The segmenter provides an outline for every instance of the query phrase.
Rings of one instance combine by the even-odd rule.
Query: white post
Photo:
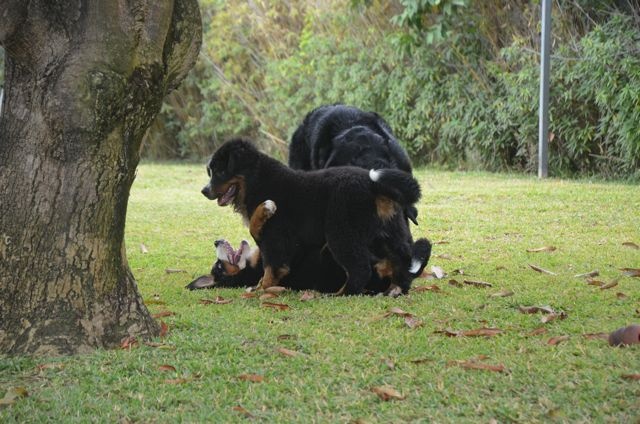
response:
[[[542,15],[541,20],[542,25],[541,44],[540,85],[539,120],[539,137],[538,160],[539,158],[538,175],[539,179],[548,177],[548,148],[549,132],[548,128],[549,124],[549,89],[551,26],[551,0],[541,0]]]

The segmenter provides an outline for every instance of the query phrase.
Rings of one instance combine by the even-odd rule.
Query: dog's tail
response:
[[[425,238],[422,238],[415,241],[411,249],[411,266],[409,272],[414,279],[420,276],[427,264],[430,258],[431,254],[432,246],[429,240]]]
[[[382,169],[376,170],[372,169],[369,173],[369,177],[373,183],[374,190],[379,194],[383,195],[398,203],[404,209],[406,216],[410,219],[417,225],[417,210],[413,205],[421,198],[421,189],[419,184],[411,174],[395,169]]]

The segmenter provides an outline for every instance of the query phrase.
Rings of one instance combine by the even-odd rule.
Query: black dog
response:
[[[217,259],[212,268],[210,276],[201,276],[185,287],[191,290],[216,287],[244,287],[257,285],[264,272],[259,248],[250,248],[248,242],[244,241],[236,251],[227,241],[218,239],[215,243]],[[291,273],[282,278],[281,285],[296,290],[310,289],[326,293],[334,293],[340,290],[346,278],[344,271],[333,259],[327,249],[297,252],[292,260]],[[390,278],[389,262],[384,259],[372,264],[373,270],[370,282],[365,286],[364,293],[371,294],[383,293],[391,295],[396,294]],[[431,243],[425,239],[419,239],[412,245],[412,267],[410,271],[413,278],[419,276],[428,262],[431,251]],[[250,231],[254,239],[259,239],[264,224],[275,212],[275,203],[268,199],[255,210],[250,221]]]
[[[367,169],[380,169],[387,168],[403,170],[408,173],[412,172],[411,164],[406,152],[394,136],[388,124],[376,112],[366,112],[354,107],[337,104],[318,107],[306,115],[302,123],[293,134],[289,149],[289,166],[295,169],[312,170],[338,166],[355,166]],[[406,211],[407,217],[417,224],[417,210],[411,208]]]
[[[220,206],[232,204],[248,223],[257,207],[267,199],[274,200],[280,210],[263,225],[260,239],[256,240],[260,248],[264,271],[261,283],[264,288],[276,285],[290,272],[296,252],[322,251],[325,245],[335,261],[346,273],[345,294],[360,294],[371,279],[373,258],[383,258],[389,261],[390,279],[406,293],[411,284],[411,236],[401,211],[413,205],[420,197],[420,185],[408,173],[394,169],[374,170],[368,171],[353,167],[340,167],[311,172],[296,171],[261,153],[248,141],[238,139],[225,143],[213,156],[207,168],[212,181],[201,191],[207,198],[217,200]]]
[[[293,134],[289,150],[289,164],[291,168],[308,170],[321,169],[333,166],[343,166],[350,165],[370,169],[392,168],[411,173],[411,163],[405,151],[393,135],[389,126],[376,112],[366,112],[354,107],[338,104],[320,106],[306,115],[302,123]]]

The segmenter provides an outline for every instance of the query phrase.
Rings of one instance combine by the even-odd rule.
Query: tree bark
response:
[[[143,303],[125,257],[124,230],[128,197],[137,167],[142,136],[159,110],[165,94],[179,84],[196,60],[201,41],[200,11],[196,0],[30,0],[4,0],[0,6],[0,43],[5,47],[5,93],[0,126],[0,353],[54,355],[80,353],[116,346],[127,336],[147,338],[158,334],[159,329]]]

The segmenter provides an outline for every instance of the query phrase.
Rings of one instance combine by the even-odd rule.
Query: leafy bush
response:
[[[538,111],[538,6],[530,2],[447,0],[353,0],[266,2],[208,0],[200,2],[205,16],[204,44],[199,63],[184,85],[166,103],[159,121],[149,135],[146,151],[147,156],[204,157],[226,138],[240,134],[260,139],[264,148],[280,158],[285,158],[288,138],[307,112],[321,104],[340,102],[379,112],[388,121],[416,164],[436,163],[453,168],[532,171],[537,167]],[[640,91],[640,19],[630,0],[611,3],[603,0],[576,0],[554,5],[554,56],[552,61],[550,171],[556,175],[601,175],[605,177],[640,177],[640,109],[637,98]]]

